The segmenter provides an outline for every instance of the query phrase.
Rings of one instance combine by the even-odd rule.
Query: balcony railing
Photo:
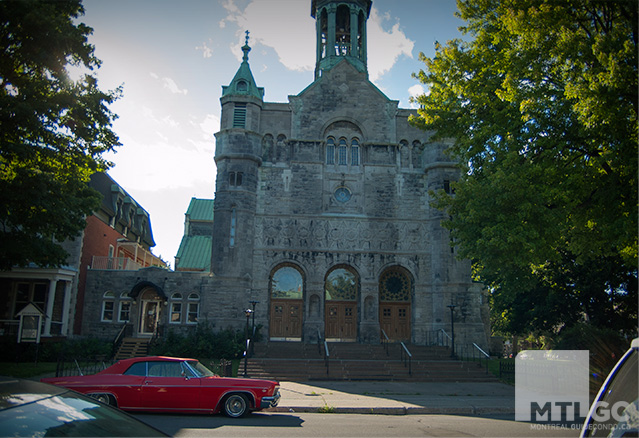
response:
[[[131,259],[124,257],[115,257],[93,256],[92,261],[91,269],[98,270],[130,270],[128,271],[138,270],[142,268],[140,264]]]

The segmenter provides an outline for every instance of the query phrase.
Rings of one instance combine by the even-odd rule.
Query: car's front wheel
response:
[[[246,396],[242,394],[232,394],[226,398],[223,406],[224,414],[229,417],[233,418],[237,418],[242,417],[248,414],[249,410],[249,404],[248,400]]]
[[[112,395],[103,393],[99,393],[97,394],[91,394],[91,397],[106,405],[116,406],[117,404],[114,397]]]

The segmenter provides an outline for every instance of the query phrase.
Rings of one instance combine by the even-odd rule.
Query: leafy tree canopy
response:
[[[458,0],[458,9],[469,41],[455,40],[444,46],[437,43],[435,58],[421,57],[427,68],[415,75],[428,86],[428,93],[415,99],[420,105],[419,116],[411,119],[415,125],[436,131],[438,137],[456,139],[449,153],[462,164],[461,179],[454,185],[455,195],[435,194],[435,206],[447,210],[452,218],[446,224],[461,256],[473,260],[474,276],[492,289],[498,329],[517,334],[572,325],[582,317],[601,325],[629,330],[637,327],[637,45],[638,3],[634,0]]]
[[[98,88],[95,72],[100,63],[87,39],[93,30],[76,20],[85,12],[79,0],[20,0],[0,2],[0,249],[0,270],[33,262],[41,266],[54,266],[64,264],[67,255],[57,242],[76,237],[85,226],[85,218],[99,206],[100,198],[98,193],[88,188],[89,177],[93,172],[106,170],[110,165],[100,155],[119,146],[119,139],[110,127],[116,116],[107,107],[119,97],[120,89],[105,93]],[[83,72],[80,79],[74,80],[69,75],[70,67]]]

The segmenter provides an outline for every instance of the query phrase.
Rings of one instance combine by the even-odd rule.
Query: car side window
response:
[[[180,362],[149,362],[149,370],[148,375],[154,377],[181,377],[181,366]]]
[[[125,375],[142,376],[146,376],[146,362],[137,362],[130,366],[123,374]]]

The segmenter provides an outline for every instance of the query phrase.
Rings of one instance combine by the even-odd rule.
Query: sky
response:
[[[173,266],[184,230],[184,219],[191,197],[213,199],[215,191],[215,134],[220,128],[220,99],[223,85],[229,84],[240,65],[246,29],[250,32],[249,64],[258,86],[265,89],[264,100],[268,102],[288,102],[288,95],[297,95],[313,81],[315,60],[315,23],[310,14],[312,0],[84,0],[85,15],[78,20],[93,28],[89,42],[95,46],[95,55],[103,62],[97,73],[99,88],[110,91],[122,85],[122,97],[109,107],[118,117],[112,125],[122,144],[115,153],[104,156],[115,164],[107,173],[149,213],[155,243],[152,252]],[[374,0],[367,27],[368,67],[369,79],[391,99],[400,101],[400,108],[411,108],[410,96],[425,93],[425,86],[411,76],[425,67],[419,59],[420,52],[432,58],[436,40],[443,44],[462,35],[458,29],[464,23],[455,16],[456,0]]]

